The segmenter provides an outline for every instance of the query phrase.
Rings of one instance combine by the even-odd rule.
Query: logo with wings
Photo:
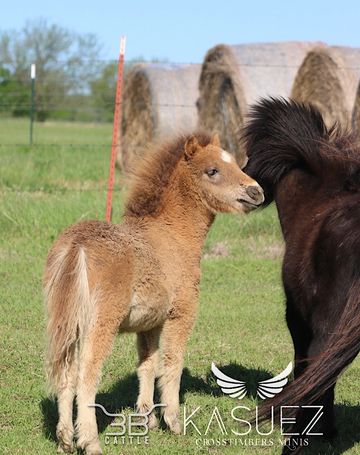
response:
[[[288,381],[288,377],[293,369],[293,365],[291,361],[286,368],[281,373],[274,377],[266,380],[260,381],[257,386],[257,394],[262,399],[272,398],[281,392]],[[226,375],[217,368],[213,361],[210,369],[217,378],[217,383],[220,387],[223,393],[231,397],[240,399],[244,398],[247,393],[246,382],[234,379]]]

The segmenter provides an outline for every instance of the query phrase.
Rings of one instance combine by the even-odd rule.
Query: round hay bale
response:
[[[237,161],[241,166],[245,157],[240,138],[240,128],[246,116],[249,106],[261,97],[270,96],[282,96],[286,97],[290,95],[294,79],[300,66],[308,51],[315,44],[300,42],[285,42],[281,43],[249,44],[232,46],[226,45],[218,45],[208,51],[205,57],[202,67],[199,85],[200,96],[198,101],[199,125],[211,131],[217,131],[220,135],[223,146],[236,157]]]
[[[352,118],[352,126],[355,132],[360,136],[360,82],[359,82],[356,96],[354,106]]]
[[[122,118],[120,147],[117,161],[121,168],[128,171],[136,162],[136,157],[143,154],[147,146],[155,141],[165,140],[172,135],[193,130],[197,127],[197,114],[196,103],[198,96],[198,81],[200,73],[200,65],[193,64],[189,65],[155,63],[151,64],[137,64],[127,73],[124,83],[124,88]]]
[[[333,46],[320,45],[309,52],[299,70],[294,82],[291,96],[298,101],[305,102],[310,102],[319,109],[323,116],[326,124],[330,126],[336,121],[345,126],[349,125],[351,118],[355,97],[359,75],[360,59],[360,50],[352,48]]]

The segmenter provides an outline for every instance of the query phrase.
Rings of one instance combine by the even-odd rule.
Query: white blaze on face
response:
[[[224,150],[222,150],[221,153],[221,157],[224,162],[229,163],[231,162],[233,158],[232,158],[231,154]]]

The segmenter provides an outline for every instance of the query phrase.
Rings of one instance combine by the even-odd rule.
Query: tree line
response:
[[[102,47],[95,34],[79,34],[55,24],[50,24],[44,19],[27,22],[21,30],[0,31],[0,115],[24,116],[29,114],[31,95],[30,67],[32,63],[36,63],[36,81],[35,98],[36,120],[43,121],[47,119],[106,121],[111,121],[113,115],[117,73],[117,61],[104,61],[100,59]]]

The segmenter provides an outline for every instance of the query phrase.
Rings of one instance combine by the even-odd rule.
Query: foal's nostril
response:
[[[250,197],[255,200],[262,199],[262,191],[259,186],[247,186],[246,188],[246,192],[248,195]]]

